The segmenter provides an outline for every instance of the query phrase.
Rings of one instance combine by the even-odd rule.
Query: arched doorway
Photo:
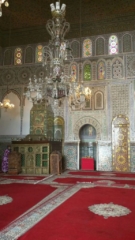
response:
[[[98,120],[92,117],[84,116],[86,117],[79,118],[74,125],[73,131],[74,135],[74,140],[76,140],[78,142],[77,147],[77,169],[79,170],[81,167],[80,150],[80,136],[79,138],[80,129],[85,125],[90,125],[95,128],[96,132],[96,138],[94,144],[94,150],[93,148],[94,153],[94,157],[95,161],[97,160],[97,146],[98,140],[101,140],[101,128],[100,123],[97,121]],[[95,163],[95,168],[96,166],[96,162]]]
[[[95,142],[96,138],[96,129],[90,124],[87,124],[83,125],[80,129],[79,133],[80,143],[80,160],[84,157],[89,157],[94,158],[94,161],[96,161],[96,157],[95,155],[96,153],[94,144],[93,146],[93,142]],[[79,165],[79,168],[81,168],[81,160]]]

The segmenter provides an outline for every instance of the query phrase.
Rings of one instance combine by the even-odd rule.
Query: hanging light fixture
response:
[[[81,84],[74,79],[72,74],[68,76],[64,74],[65,62],[69,63],[74,60],[72,54],[72,50],[70,46],[69,41],[64,39],[66,34],[70,28],[70,24],[64,19],[66,10],[66,6],[64,3],[60,8],[60,1],[55,4],[50,4],[52,16],[52,20],[48,20],[47,25],[46,23],[46,28],[51,37],[48,46],[44,47],[43,66],[45,70],[46,77],[43,79],[39,78],[39,79],[35,76],[29,79],[29,83],[26,91],[24,94],[27,98],[35,104],[43,102],[50,104],[50,99],[53,99],[54,106],[59,106],[62,101],[61,100],[66,97],[68,98],[69,106],[71,107],[76,104],[82,105],[86,100],[86,92],[82,82]]]
[[[0,0],[0,18],[2,15],[2,4],[4,4],[7,8],[9,5],[9,4],[8,0]]]
[[[0,108],[4,108],[5,110],[6,111],[8,110],[6,109],[11,109],[15,107],[15,105],[9,102],[11,101],[7,98],[6,98],[2,101],[4,102],[0,102]]]
[[[10,103],[10,101],[8,97],[8,86],[7,89],[7,98],[4,98],[2,103],[1,101],[0,104],[0,108],[6,109],[4,110],[7,111],[8,109],[12,109],[16,106],[14,104]]]

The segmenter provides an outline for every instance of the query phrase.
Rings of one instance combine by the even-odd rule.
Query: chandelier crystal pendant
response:
[[[66,10],[66,6],[64,3],[60,8],[60,2],[56,2],[56,4],[50,4],[52,16],[52,19],[47,21],[46,28],[51,37],[48,46],[44,46],[43,65],[45,72],[45,78],[43,79],[39,78],[39,79],[35,76],[29,79],[29,83],[27,87],[27,91],[24,94],[27,98],[35,104],[45,102],[46,104],[50,104],[52,98],[54,100],[53,102],[54,106],[58,107],[62,103],[62,99],[67,97],[70,108],[71,107],[77,104],[83,105],[86,100],[86,92],[87,94],[87,99],[89,95],[87,90],[87,93],[82,83],[77,82],[72,74],[68,76],[64,74],[65,63],[71,63],[74,59],[72,54],[72,50],[70,44],[68,40],[65,40],[65,36],[67,32],[68,32],[70,28],[70,24],[64,19]]]
[[[0,18],[2,15],[2,4],[4,4],[7,8],[9,5],[9,4],[8,0],[0,0]]]

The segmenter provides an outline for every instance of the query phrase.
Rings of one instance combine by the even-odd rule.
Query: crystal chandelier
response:
[[[45,70],[45,78],[39,78],[39,79],[35,76],[29,79],[29,83],[27,87],[27,91],[24,94],[27,98],[35,104],[43,102],[50,104],[52,98],[55,106],[59,106],[64,98],[67,97],[69,105],[72,109],[76,105],[84,106],[87,99],[90,98],[91,90],[87,87],[86,89],[82,83],[77,82],[72,73],[70,76],[64,74],[65,63],[68,63],[74,60],[72,54],[72,50],[68,41],[68,40],[63,39],[70,28],[70,24],[64,19],[65,15],[66,6],[64,3],[60,8],[60,2],[56,2],[56,5],[50,4],[52,16],[52,20],[47,20],[46,28],[51,37],[48,46],[44,46],[43,66]]]
[[[0,0],[0,18],[2,15],[2,4],[4,4],[7,8],[9,6],[9,2],[6,0]]]

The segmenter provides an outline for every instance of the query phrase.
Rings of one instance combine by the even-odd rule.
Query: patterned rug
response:
[[[26,180],[41,180],[45,178],[47,177],[45,176],[31,176],[23,175],[25,176],[21,175],[10,175],[4,174],[6,175],[1,174],[0,177],[1,178],[11,179]]]
[[[55,240],[53,239],[62,240],[83,240],[81,239],[90,240],[88,239],[97,240],[128,240],[135,240],[135,230],[134,226],[135,218],[134,204],[135,200],[135,190],[123,189],[118,189],[98,187],[90,187],[90,185],[76,189],[76,191],[69,199],[68,196],[69,192],[66,193],[68,199],[44,218],[32,228],[19,238],[21,240],[34,240],[38,239],[43,240],[46,238],[48,240]],[[73,188],[75,189],[75,185]]]
[[[78,175],[75,174],[71,176],[67,171],[63,174],[59,175],[50,175],[44,180],[36,181],[37,185],[30,184],[32,180],[28,180],[27,184],[23,184],[22,180],[14,179],[7,179],[0,181],[0,189],[4,190],[2,197],[0,193],[0,210],[2,210],[0,216],[2,221],[0,225],[4,223],[5,228],[0,232],[0,240],[11,240],[20,239],[24,240],[45,239],[46,235],[48,240],[66,240],[81,239],[89,240],[90,238],[94,240],[108,240],[112,239],[121,240],[135,240],[135,231],[133,226],[135,219],[134,205],[135,197],[135,178],[120,178],[116,176],[108,177],[108,174],[100,176]],[[15,194],[17,198],[16,203],[14,208],[10,208],[15,201],[11,194]],[[49,187],[53,188],[47,193],[45,189]],[[32,205],[25,209],[25,204],[34,204]],[[19,185],[19,188],[15,190],[15,185]],[[19,182],[22,184],[16,184],[12,181]],[[24,185],[30,187],[29,189],[26,187],[20,187]],[[30,201],[26,197],[31,196]],[[45,197],[40,195],[46,193]],[[36,188],[31,188],[31,186],[36,186]],[[3,209],[8,212],[3,213]],[[11,189],[8,193],[5,191]],[[36,198],[40,196],[40,200]],[[36,204],[32,202],[36,200]],[[24,204],[21,206],[16,204]]]
[[[77,175],[92,176],[102,176],[115,177],[113,176],[120,177],[128,177],[135,178],[135,173],[125,173],[113,172],[109,172],[93,171],[85,171],[79,170],[81,171],[70,171],[67,173],[73,175]]]
[[[38,185],[24,184],[20,184],[14,183],[12,184],[6,184],[0,185],[0,229],[1,229],[6,226],[12,221],[14,220],[32,207],[44,198],[49,194],[53,192],[56,188],[48,185]]]
[[[84,177],[80,177],[80,179],[77,175],[77,177],[66,177],[56,178],[52,181],[59,183],[68,184],[85,183],[94,183],[92,182],[97,183],[104,184],[105,182],[107,183],[111,182],[113,184],[119,184],[124,185],[126,184],[131,185],[135,185],[135,180],[129,179],[119,179],[115,178],[113,179],[108,177],[100,178],[94,178],[90,177],[88,178]]]

